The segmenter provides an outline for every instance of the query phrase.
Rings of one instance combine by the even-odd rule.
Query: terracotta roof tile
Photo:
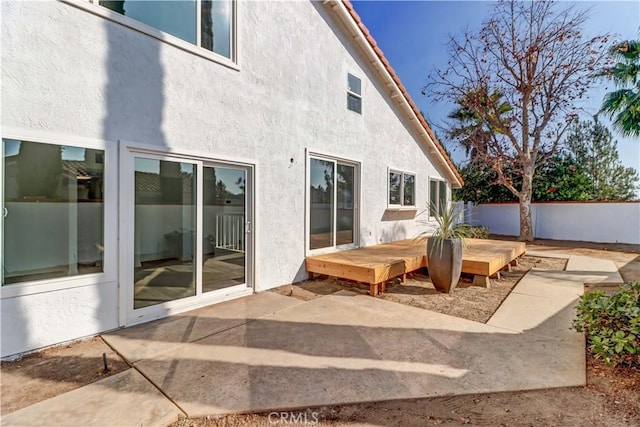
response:
[[[389,62],[385,57],[383,51],[378,47],[377,43],[357,13],[349,0],[341,0],[352,18],[365,36],[365,38],[372,48],[387,70],[405,98],[420,122],[422,126],[428,134],[454,174],[462,186],[464,181],[454,164],[435,135],[417,107],[398,76]]]

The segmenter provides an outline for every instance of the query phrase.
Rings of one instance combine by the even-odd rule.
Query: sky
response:
[[[489,15],[496,2],[488,1],[357,1],[352,2],[356,10],[402,81],[414,101],[424,113],[435,132],[442,134],[439,128],[449,112],[453,110],[453,106],[446,103],[434,103],[421,93],[429,72],[436,67],[444,67],[449,57],[445,44],[449,35],[456,35],[467,29],[479,29],[482,23]],[[617,40],[636,39],[640,30],[640,0],[628,1],[602,1],[598,2],[576,1],[558,1],[558,6],[576,4],[580,7],[591,9],[591,16],[584,30],[587,36],[609,33]],[[640,140],[620,137],[614,133],[616,139],[621,160],[624,165],[640,169]],[[598,111],[605,93],[614,87],[602,82],[587,95],[582,106],[592,115]],[[466,158],[464,150],[458,147],[448,147],[452,152],[453,161],[460,162]],[[603,123],[609,124],[608,119],[600,117]]]

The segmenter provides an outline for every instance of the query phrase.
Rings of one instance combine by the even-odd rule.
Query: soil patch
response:
[[[323,427],[352,425],[365,426],[401,426],[456,425],[466,424],[488,426],[528,426],[539,425],[568,426],[593,425],[604,426],[640,425],[640,371],[626,368],[610,368],[593,359],[589,359],[587,369],[587,387],[564,388],[517,392],[482,394],[358,404],[310,409],[288,413],[288,417],[304,421],[306,415],[307,425],[315,425]],[[296,423],[279,422],[280,414],[248,414],[194,419],[180,419],[170,427],[230,427],[292,425],[305,425],[304,422]],[[317,419],[317,424],[308,423]]]
[[[418,271],[408,275],[406,282],[402,284],[399,279],[390,280],[387,284],[386,292],[380,295],[380,298],[411,306],[484,323],[488,321],[521,278],[533,267],[550,270],[564,270],[566,263],[566,259],[525,256],[520,261],[510,272],[502,272],[500,279],[491,279],[491,288],[471,286],[472,276],[463,276],[457,287],[449,294],[438,292],[434,287],[425,271]],[[308,300],[336,292],[343,289],[368,295],[368,288],[351,281],[333,278],[306,281],[293,285],[285,285],[272,291],[304,300]]]
[[[0,389],[0,413],[3,415],[91,383],[130,368],[99,336],[89,339],[75,342],[62,346],[53,347],[25,356],[18,360],[0,363],[1,382]],[[104,373],[103,354],[106,354],[108,371]]]

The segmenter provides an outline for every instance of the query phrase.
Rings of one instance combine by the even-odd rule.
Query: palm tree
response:
[[[608,114],[613,121],[613,128],[623,136],[640,136],[640,79],[638,75],[640,68],[640,40],[628,40],[616,44],[610,50],[611,56],[618,61],[613,67],[606,68],[602,74],[612,80],[619,89],[605,95],[601,111]]]
[[[512,111],[512,107],[502,99],[504,95],[495,90],[489,94],[486,87],[474,90],[470,90],[462,97],[457,100],[458,108],[447,116],[454,121],[449,130],[449,137],[455,140],[464,147],[471,161],[477,160],[487,153],[487,146],[495,134],[501,132],[496,127],[485,122],[477,110],[492,111],[495,118],[500,122],[506,120],[506,114]]]

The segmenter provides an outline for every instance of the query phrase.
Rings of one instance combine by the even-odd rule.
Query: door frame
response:
[[[361,208],[361,170],[362,166],[360,161],[352,160],[346,158],[307,149],[305,155],[305,252],[306,256],[320,255],[360,247],[360,224],[361,220],[360,216]],[[337,223],[336,212],[334,212],[334,219],[333,223],[334,231],[333,245],[315,249],[310,249],[310,236],[311,224],[310,220],[311,200],[310,188],[311,176],[311,158],[333,162],[336,167],[334,170],[334,179],[337,172],[337,167],[338,163],[354,167],[354,208],[353,243],[338,245],[336,243]],[[335,210],[337,207],[337,185],[334,185],[333,197]]]
[[[181,151],[170,148],[120,141],[119,146],[119,268],[120,295],[119,300],[119,320],[121,326],[128,326],[168,316],[182,312],[251,294],[255,291],[255,165],[249,161],[226,158],[216,158],[198,153]],[[196,292],[194,296],[187,297],[137,309],[133,309],[134,297],[134,274],[135,192],[134,157],[143,157],[162,160],[179,161],[196,165],[196,231],[195,266]],[[242,284],[202,294],[202,216],[203,188],[202,184],[203,170],[204,166],[241,168],[246,171],[245,207],[246,281]]]

